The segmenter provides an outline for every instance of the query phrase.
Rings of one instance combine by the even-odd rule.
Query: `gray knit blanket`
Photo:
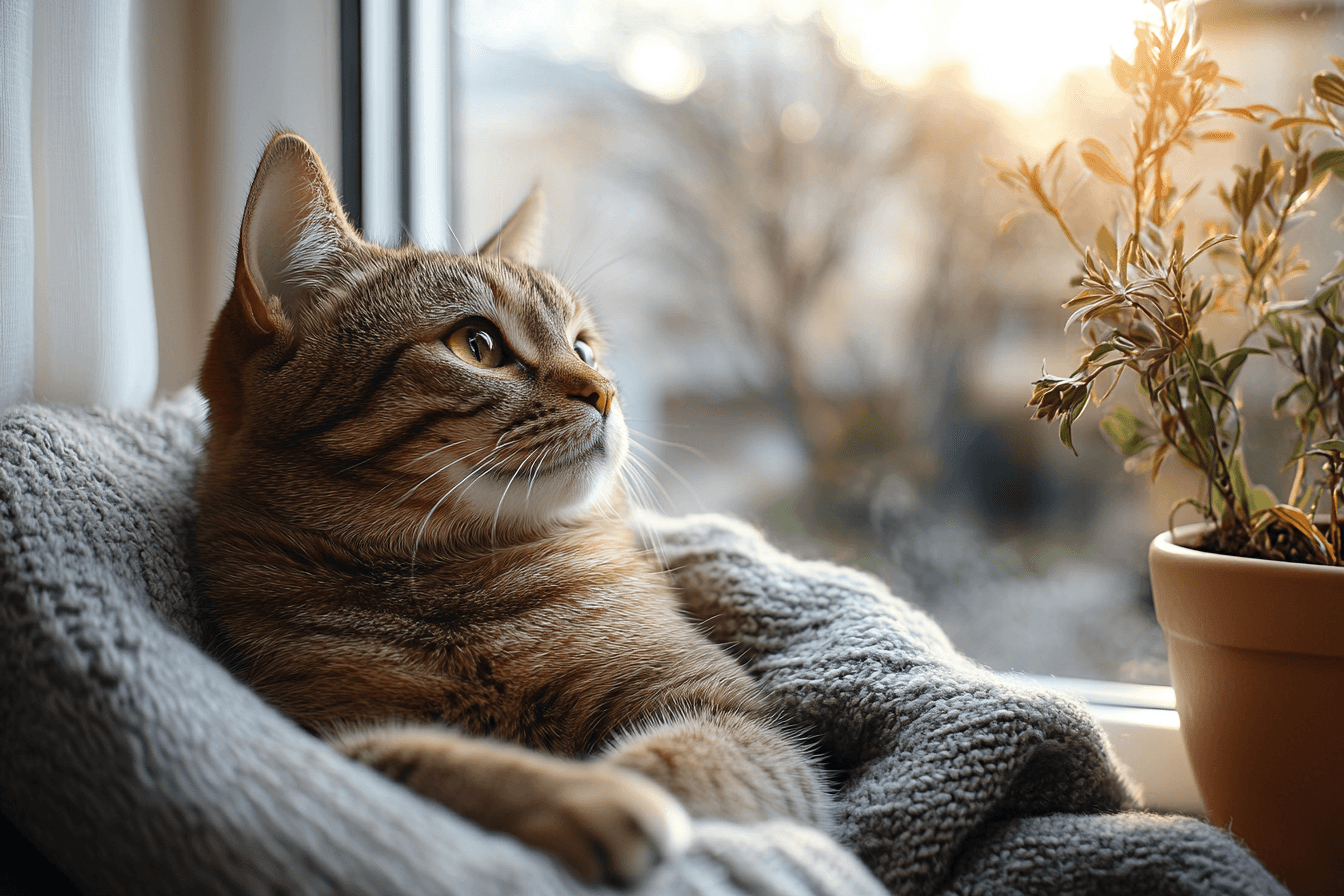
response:
[[[591,894],[554,862],[507,837],[484,831],[338,754],[282,717],[208,656],[191,582],[192,483],[200,440],[199,406],[184,397],[143,413],[24,407],[5,415],[0,435],[0,808],[16,829],[87,893],[484,894]],[[638,891],[649,894],[1174,894],[1287,894],[1234,839],[1198,820],[1142,813],[1099,728],[1077,702],[999,677],[960,656],[932,620],[857,571],[784,556],[747,525],[716,515],[651,521],[691,612],[740,658],[832,773],[841,819],[830,835],[787,822],[745,825],[699,821],[690,853],[662,867]]]

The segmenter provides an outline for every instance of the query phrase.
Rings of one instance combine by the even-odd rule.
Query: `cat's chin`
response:
[[[469,514],[490,532],[495,534],[518,529],[533,531],[570,523],[588,515],[613,499],[620,481],[620,471],[628,453],[628,434],[618,418],[614,418],[600,443],[570,459],[564,459],[548,465],[533,477],[511,476],[487,477],[473,484],[463,496],[459,512]]]

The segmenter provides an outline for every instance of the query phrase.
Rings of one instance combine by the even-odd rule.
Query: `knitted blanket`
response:
[[[206,654],[190,574],[194,462],[200,445],[198,400],[183,398],[142,413],[24,407],[7,414],[0,433],[0,810],[53,863],[89,893],[483,894],[591,893],[554,862],[506,837],[485,831],[336,753],[271,709]],[[1003,679],[960,656],[933,622],[865,574],[783,555],[743,523],[716,516],[650,520],[691,612],[755,674],[832,774],[841,818],[832,837],[787,821],[747,825],[699,821],[690,853],[661,867],[638,891],[650,894],[855,894],[1014,893],[1287,894],[1258,863],[1225,833],[1194,819],[1144,814],[1087,710],[1061,696]]]

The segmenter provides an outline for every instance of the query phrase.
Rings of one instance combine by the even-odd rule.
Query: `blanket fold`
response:
[[[280,716],[209,657],[191,580],[192,485],[199,446],[200,399],[188,395],[143,413],[24,407],[4,416],[0,439],[0,810],[84,890],[100,893],[592,893],[545,856],[469,823],[339,755]],[[1225,833],[1196,820],[1145,815],[1087,710],[1064,697],[1003,679],[959,655],[933,621],[863,573],[781,554],[746,524],[716,516],[641,521],[658,541],[691,613],[744,663],[834,776],[840,822],[833,837],[786,822],[751,825],[699,822],[691,854],[658,870],[640,892],[690,894],[1170,893],[1287,894],[1258,863]]]

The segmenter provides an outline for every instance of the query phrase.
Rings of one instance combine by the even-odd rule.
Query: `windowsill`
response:
[[[1035,675],[1013,674],[1018,678],[1055,690],[1087,703],[1107,734],[1116,755],[1142,789],[1145,806],[1152,811],[1204,816],[1204,806],[1197,789],[1182,738],[1173,690],[1168,687]]]

